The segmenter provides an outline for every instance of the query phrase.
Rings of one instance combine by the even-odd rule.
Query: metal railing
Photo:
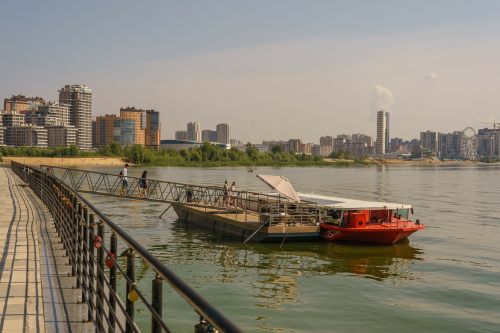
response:
[[[136,199],[166,202],[174,205],[179,204],[195,207],[206,210],[210,208],[217,209],[220,214],[229,214],[229,208],[235,208],[236,217],[241,214],[258,216],[258,221],[265,221],[271,226],[276,223],[311,224],[318,222],[320,217],[317,203],[303,200],[297,203],[277,194],[266,194],[247,191],[234,191],[234,193],[227,193],[222,187],[196,185],[152,179],[146,179],[148,188],[144,190],[141,186],[142,178],[127,176],[128,184],[122,195],[121,193],[123,176],[86,170],[41,165],[42,170],[50,170],[51,174],[58,175],[61,181],[67,181],[76,191],[104,195],[122,196]],[[140,196],[143,189],[144,196]]]
[[[88,320],[93,322],[97,332],[141,332],[134,321],[135,303],[140,299],[151,314],[151,332],[171,332],[162,318],[162,284],[164,280],[192,306],[201,319],[195,326],[195,333],[214,332],[243,332],[239,328],[216,309],[186,283],[129,235],[104,215],[60,178],[44,170],[11,161],[11,168],[34,192],[48,208],[67,255],[72,270],[71,274],[76,278],[76,287],[81,289],[82,303],[87,303],[88,313]],[[152,291],[151,300],[147,299],[135,283],[135,256],[144,260],[156,274],[152,282]],[[117,276],[121,276],[126,281],[125,292],[127,296],[124,305],[117,292]],[[121,267],[117,260],[118,241],[124,242],[128,249],[120,255],[126,256],[126,267]],[[105,227],[110,228],[111,234],[105,232]]]

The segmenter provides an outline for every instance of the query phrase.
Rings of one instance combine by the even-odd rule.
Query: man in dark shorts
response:
[[[224,204],[226,204],[226,209],[229,209],[228,203],[229,199],[228,197],[229,195],[229,189],[228,180],[226,180],[224,186],[223,196],[224,194],[223,203]]]
[[[130,165],[126,164],[125,165],[121,172],[120,173],[120,178],[122,182],[122,187],[121,192],[120,190],[121,195],[125,195],[125,192],[124,192],[128,185],[127,172],[129,166]]]

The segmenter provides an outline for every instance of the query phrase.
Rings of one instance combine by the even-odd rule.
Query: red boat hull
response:
[[[382,225],[368,226],[364,228],[349,228],[325,224],[320,224],[321,229],[320,234],[320,238],[331,241],[345,241],[360,242],[381,243],[392,244],[404,238],[408,237],[415,232],[425,228],[424,224],[406,223],[406,227],[399,227],[395,225],[384,226]]]

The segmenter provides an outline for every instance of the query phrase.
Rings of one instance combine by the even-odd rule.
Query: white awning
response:
[[[303,194],[305,193],[297,193],[301,200],[307,201],[314,202],[318,204],[318,206],[329,207],[333,209],[342,210],[384,210],[409,209],[413,206],[407,204],[367,201],[348,199],[330,196],[326,196],[311,194]]]
[[[258,174],[257,177],[270,187],[275,190],[280,194],[285,197],[299,204],[300,200],[288,179],[282,176],[264,175]]]

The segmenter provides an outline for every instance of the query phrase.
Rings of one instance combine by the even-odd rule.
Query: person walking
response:
[[[146,197],[147,187],[148,187],[147,176],[147,171],[146,169],[143,173],[141,178],[139,182],[139,185],[141,189],[140,194],[141,197]]]
[[[229,189],[228,180],[226,180],[224,185],[224,189],[223,196],[224,194],[223,201],[223,205],[225,204],[226,206],[227,211],[229,208],[228,204],[229,198],[228,199],[229,193]]]
[[[120,192],[122,196],[125,195],[125,192],[124,192],[128,185],[127,170],[128,172],[129,165],[127,164],[125,164],[124,168],[121,170],[120,175],[121,176],[120,178],[122,181],[122,188]]]
[[[235,206],[236,208],[236,201],[235,196],[236,196],[235,192],[235,188],[236,182],[233,182],[230,189],[230,194],[231,198],[229,202],[229,206],[231,206],[231,205],[234,200]]]

